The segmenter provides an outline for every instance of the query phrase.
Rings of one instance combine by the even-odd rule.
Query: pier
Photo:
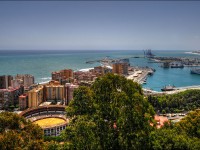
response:
[[[132,69],[134,70],[133,72],[129,72],[129,75],[125,77],[128,79],[133,80],[133,81],[138,83],[141,84],[145,84],[147,79],[148,75],[152,75],[154,73],[154,69],[150,68],[136,68]]]

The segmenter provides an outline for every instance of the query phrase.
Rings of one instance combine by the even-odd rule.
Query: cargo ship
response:
[[[191,69],[191,74],[196,74],[200,75],[200,68],[194,68],[196,69]]]

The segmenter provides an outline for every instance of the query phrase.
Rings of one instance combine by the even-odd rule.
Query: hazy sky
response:
[[[0,1],[0,50],[15,49],[25,50],[34,49],[48,49],[85,50],[123,50],[145,49],[149,48],[158,50],[163,49],[168,50],[169,49],[177,50],[181,49],[186,50],[195,50],[200,49],[200,2],[196,1],[188,2],[178,1],[174,2],[170,1],[158,2],[154,1],[146,2],[145,1],[139,2],[135,1],[117,2],[118,1],[102,2],[98,1],[94,2],[79,1],[75,2],[64,2],[60,1],[56,2],[47,1],[39,2],[36,1],[28,2],[21,1],[17,2],[10,2]]]

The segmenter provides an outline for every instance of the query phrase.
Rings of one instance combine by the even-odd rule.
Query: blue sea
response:
[[[87,64],[86,61],[99,59],[107,57],[116,58],[136,56],[143,56],[143,51],[141,50],[94,50],[96,51],[88,50],[78,50],[74,51],[70,50],[29,50],[25,51],[21,50],[0,50],[0,75],[30,74],[34,75],[36,83],[40,83],[48,81],[51,79],[51,72],[59,70],[66,68],[70,68],[76,71],[81,69],[90,68],[100,65],[99,63]],[[132,66],[148,66],[157,69],[153,76],[148,77],[147,82],[143,87],[152,89],[158,91],[165,85],[174,85],[177,87],[189,86],[194,85],[200,85],[200,75],[190,74],[190,67],[167,69],[161,68],[159,63],[148,63],[148,60],[144,58],[130,58],[130,62]],[[189,51],[175,50],[152,50],[152,53],[158,56],[186,57],[200,58],[200,55],[185,53]]]

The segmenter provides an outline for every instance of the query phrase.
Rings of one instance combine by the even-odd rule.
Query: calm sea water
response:
[[[89,60],[94,60],[103,58],[108,56],[112,58],[126,57],[135,56],[143,56],[143,51],[135,50],[101,51],[66,51],[50,50],[52,51],[26,51],[16,50],[14,51],[0,51],[0,75],[33,74],[37,83],[45,82],[51,79],[51,72],[53,71],[60,70],[66,68],[70,68],[74,70],[78,70],[86,68],[90,68],[99,65],[99,63],[89,64],[84,63]],[[200,85],[200,75],[190,74],[190,68],[186,67],[182,69],[179,68],[175,69],[165,69],[160,67],[160,64],[154,63],[148,63],[148,60],[144,58],[131,58],[130,61],[131,65],[136,66],[148,66],[156,69],[156,71],[153,76],[152,76],[147,79],[147,83],[144,87],[159,91],[163,86],[171,84],[177,87],[187,86],[194,85]],[[200,58],[200,55],[196,55],[185,53],[187,51],[175,50],[166,51],[160,50],[155,51],[151,51],[157,56],[164,56],[185,57],[189,57]]]

